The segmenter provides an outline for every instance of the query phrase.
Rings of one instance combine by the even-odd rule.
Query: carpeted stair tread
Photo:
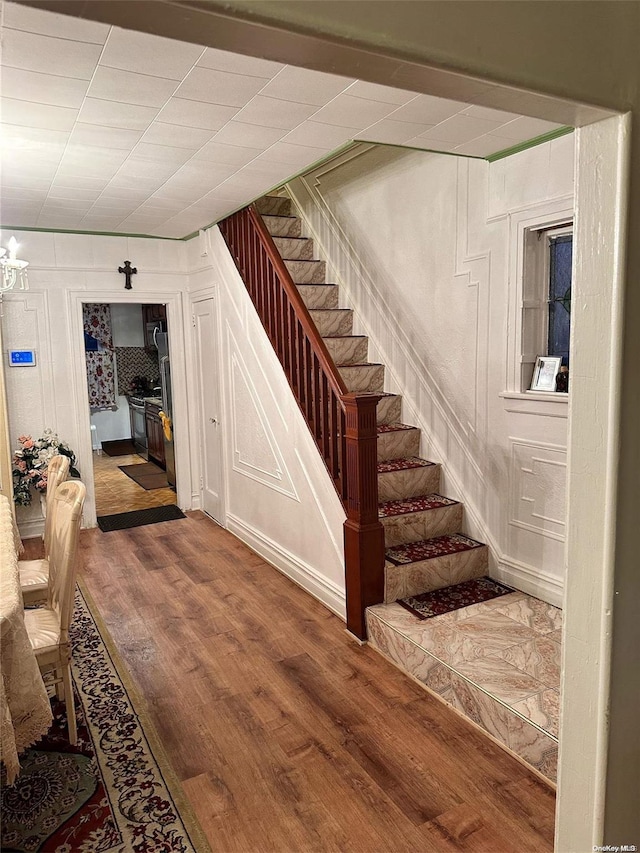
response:
[[[404,565],[472,550],[478,548],[485,547],[484,544],[461,534],[448,534],[421,541],[403,544],[388,548],[385,552],[386,559],[395,565]]]
[[[403,457],[398,459],[386,460],[378,463],[378,474],[433,466],[437,463],[417,457]]]
[[[379,504],[379,517],[386,518],[437,509],[456,505],[460,502],[445,497],[434,492],[433,494],[410,498],[386,501]]]
[[[419,619],[423,620],[447,613],[512,593],[513,589],[492,579],[487,576],[472,579],[436,590],[397,600],[399,604]]]
[[[400,430],[411,429],[417,429],[417,427],[411,426],[408,424],[378,424],[378,433],[385,432],[399,432]]]
[[[353,363],[340,363],[335,365],[338,367],[352,368],[357,367],[379,367],[384,365],[382,363],[374,362],[357,362]]]

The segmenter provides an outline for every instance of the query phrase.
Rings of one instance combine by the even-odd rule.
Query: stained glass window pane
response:
[[[572,238],[571,234],[549,239],[550,259],[549,305],[548,355],[561,356],[563,365],[569,365],[569,345],[571,302]]]

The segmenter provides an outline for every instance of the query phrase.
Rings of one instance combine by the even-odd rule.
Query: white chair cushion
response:
[[[37,654],[58,645],[60,638],[60,628],[58,615],[55,611],[47,607],[33,609],[26,609],[24,612],[25,624],[31,645]]]
[[[33,585],[42,585],[47,586],[49,574],[49,564],[47,559],[38,559],[36,560],[23,560],[18,562],[20,586],[24,588]]]

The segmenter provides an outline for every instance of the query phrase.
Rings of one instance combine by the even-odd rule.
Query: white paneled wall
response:
[[[567,398],[538,399],[510,392],[514,297],[512,219],[555,199],[570,207],[573,188],[573,136],[568,136],[490,164],[482,161],[377,148],[349,153],[289,186],[307,222],[309,235],[316,239],[316,254],[329,261],[330,279],[342,285],[341,296],[356,312],[355,333],[371,335],[369,359],[387,364],[387,390],[403,394],[403,420],[423,428],[422,455],[443,463],[443,492],[465,502],[467,531],[491,545],[493,574],[537,596],[560,605],[564,578],[564,521]]]

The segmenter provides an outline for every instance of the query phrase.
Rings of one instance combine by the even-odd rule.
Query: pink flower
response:
[[[23,447],[26,449],[29,449],[34,447],[34,442],[31,437],[26,437],[26,438],[23,443]]]
[[[18,441],[23,444],[28,440],[32,438],[31,437],[30,435],[22,435],[18,437]]]
[[[25,461],[23,460],[17,460],[16,465],[19,471],[24,472],[28,471],[27,470],[27,465]]]

